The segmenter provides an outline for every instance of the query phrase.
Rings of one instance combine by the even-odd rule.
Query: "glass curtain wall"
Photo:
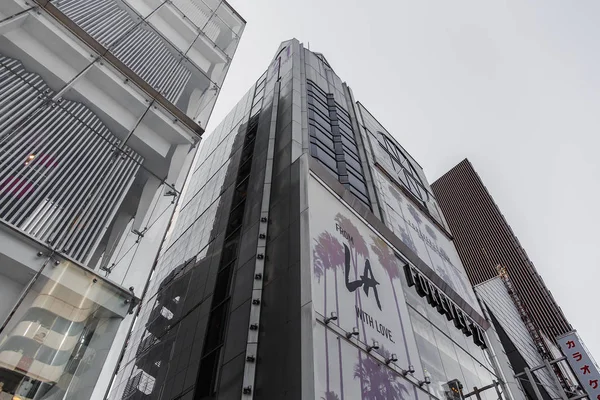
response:
[[[0,398],[23,399],[82,399],[90,397],[120,323],[130,309],[131,297],[106,281],[100,280],[92,273],[70,262],[40,257],[40,273],[28,288],[26,295],[3,327],[0,336]]]
[[[203,343],[220,343],[221,323],[212,323],[211,334],[206,333],[208,321],[224,321],[218,314],[234,307],[211,306],[211,298],[228,292],[228,286],[214,283],[230,281],[223,275],[233,273],[227,266],[233,265],[239,244],[239,238],[233,240],[234,235],[226,235],[239,207],[233,209],[231,216],[226,210],[253,189],[236,180],[239,171],[251,169],[257,160],[247,159],[247,136],[255,127],[252,122],[260,111],[264,94],[265,76],[250,90],[227,117],[204,141],[197,156],[198,161],[186,186],[183,198],[154,271],[142,306],[130,336],[126,350],[109,397],[116,399],[133,399],[162,393],[174,398],[183,393],[191,393],[195,386],[204,391],[203,383],[211,382],[210,376],[199,378],[199,367],[207,365],[209,356]]]
[[[457,379],[464,385],[464,394],[472,391],[474,387],[481,387],[491,384],[494,380],[499,381],[494,372],[494,368],[487,352],[475,344],[471,338],[467,337],[459,330],[445,316],[438,313],[435,308],[428,304],[426,299],[418,295],[413,287],[407,287],[406,278],[402,275],[402,283],[423,367],[430,374],[432,382],[429,386],[431,394],[440,399],[444,399],[444,384],[452,380]],[[484,400],[497,400],[497,395],[493,388],[480,394]]]

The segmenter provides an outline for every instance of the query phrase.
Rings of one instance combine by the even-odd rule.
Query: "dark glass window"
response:
[[[334,145],[333,138],[332,134],[324,132],[315,126],[309,127],[309,132],[312,139],[316,139],[320,141],[322,146],[329,150],[333,155],[334,151]]]
[[[370,207],[370,203],[367,197],[363,194],[357,189],[350,185],[350,192],[356,197],[360,200],[368,207]]]
[[[311,155],[321,162],[326,166],[333,171],[337,179],[337,164],[334,156],[330,155],[328,152],[324,151],[321,147],[314,143],[311,143]]]
[[[348,176],[349,182],[349,183],[357,189],[362,193],[366,195],[367,193],[366,187],[363,180],[357,176],[355,175],[349,170]]]
[[[362,170],[360,163],[353,157],[346,155],[344,156],[347,166],[347,167],[351,168],[356,171],[357,175],[358,173],[359,175]]]

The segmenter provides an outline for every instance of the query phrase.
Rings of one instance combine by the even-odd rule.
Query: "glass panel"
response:
[[[194,46],[199,33],[188,29],[188,36],[180,30],[184,22],[179,16],[175,19],[170,4],[164,3],[145,20],[140,17],[138,10],[119,0],[110,0],[98,3],[79,0],[68,0],[56,3],[57,7],[96,40],[129,69],[192,119],[199,118],[204,128],[220,87],[208,77],[205,71],[214,70],[219,63],[217,78],[221,79],[228,63],[227,57],[215,55],[211,47]],[[173,30],[158,31],[154,26],[167,24],[174,26]]]
[[[162,35],[146,22],[137,25],[125,38],[110,47],[111,53],[119,59],[151,86],[182,111],[192,118],[196,118],[205,107],[210,104],[215,92],[218,88],[200,69],[197,65],[193,63],[165,39]]]
[[[468,393],[475,387],[482,387],[481,381],[477,372],[474,359],[465,352],[456,346],[454,346],[465,380],[462,383],[464,387],[464,393]]]
[[[190,58],[194,59],[194,51],[200,52],[201,56],[214,64],[212,68],[203,69],[210,72],[212,80],[220,85],[231,60],[236,50],[242,32],[245,25],[236,13],[224,2],[193,0],[176,0],[168,2],[167,9],[172,6],[179,10],[184,19],[193,25],[198,36],[194,38],[191,50],[183,50]]]
[[[56,398],[89,398],[121,321],[130,308],[130,295],[117,289],[86,270],[66,261],[57,264],[52,260],[47,260],[41,268],[41,273],[28,292],[0,336],[0,380],[3,384],[1,391],[21,399]]]
[[[211,302],[210,291],[201,285],[217,277],[227,220],[231,205],[244,140],[248,130],[249,114],[254,92],[253,88],[238,104],[235,108],[202,142],[178,210],[172,223],[173,229],[168,233],[151,279],[145,301],[135,325],[111,393],[110,398],[121,398],[135,393],[152,396],[162,392],[175,395],[176,389],[172,386],[176,377],[169,375],[177,372],[186,374],[186,385],[196,384],[197,370],[202,352]],[[179,366],[178,351],[190,359],[188,368]],[[175,338],[181,349],[172,354],[172,342]]]
[[[214,8],[212,8],[202,1],[186,0],[172,0],[171,4],[175,7],[199,30],[204,30],[214,11]]]
[[[216,15],[227,25],[233,34],[237,36],[241,36],[244,26],[244,24],[240,16],[228,5],[226,1],[221,1],[219,6],[216,11]]]
[[[446,375],[440,356],[433,331],[428,321],[409,307],[409,311],[421,360],[424,369],[429,373],[432,382],[429,386],[430,393],[439,398],[443,398],[443,385],[447,382]]]
[[[446,372],[447,381],[457,379],[464,384],[465,380],[456,354],[455,347],[451,340],[443,334],[435,329],[433,331],[444,369]]]
[[[82,265],[104,272],[111,279],[126,287],[133,286],[140,293],[174,209],[179,192],[194,153],[179,128],[166,118],[165,113],[147,103],[145,108],[123,108],[110,115],[81,98],[77,84],[64,91],[46,108],[37,103],[54,97],[55,92],[48,90],[42,78],[29,72],[16,60],[3,56],[1,66],[0,87],[17,85],[7,101],[22,102],[23,107],[14,107],[0,119],[0,161],[4,166],[0,174],[0,222],[9,225],[25,235],[49,246]],[[84,77],[93,82],[99,75],[95,65]],[[127,115],[132,130],[126,130],[119,119]],[[145,117],[137,123],[131,117],[137,115]],[[165,135],[157,139],[157,133]]]

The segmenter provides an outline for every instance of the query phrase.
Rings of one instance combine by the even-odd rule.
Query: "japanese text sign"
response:
[[[591,400],[600,400],[600,373],[588,353],[586,348],[582,344],[579,337],[575,331],[557,339],[562,351],[571,367],[576,375],[582,387],[586,392]]]

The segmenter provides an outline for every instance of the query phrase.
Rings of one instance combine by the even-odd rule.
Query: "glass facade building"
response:
[[[133,320],[134,306],[139,303],[177,204],[199,143],[246,23],[224,0],[137,1],[133,0],[36,0],[31,2],[8,0],[0,3],[0,399],[103,399]]]
[[[157,260],[147,292],[137,312],[109,399],[256,399],[305,398],[346,399],[444,399],[457,379],[467,392],[499,381],[502,399],[523,399],[522,394],[510,391],[498,364],[504,359],[493,349],[498,339],[478,303],[451,240],[449,230],[421,168],[361,103],[356,102],[349,87],[338,77],[322,54],[311,52],[295,39],[282,43],[266,71],[215,130],[204,141],[164,245]],[[492,389],[481,393],[483,399],[497,399],[499,394]]]
[[[506,353],[516,372],[522,372],[525,367],[533,368],[544,364],[544,359],[538,351],[537,347],[506,288],[501,279],[498,277],[475,286],[476,291],[489,313],[498,333],[505,345]],[[542,396],[546,399],[557,398],[561,396],[560,389],[551,375],[555,372],[544,368],[533,372]],[[524,389],[532,399],[536,397],[530,382],[523,382]]]

